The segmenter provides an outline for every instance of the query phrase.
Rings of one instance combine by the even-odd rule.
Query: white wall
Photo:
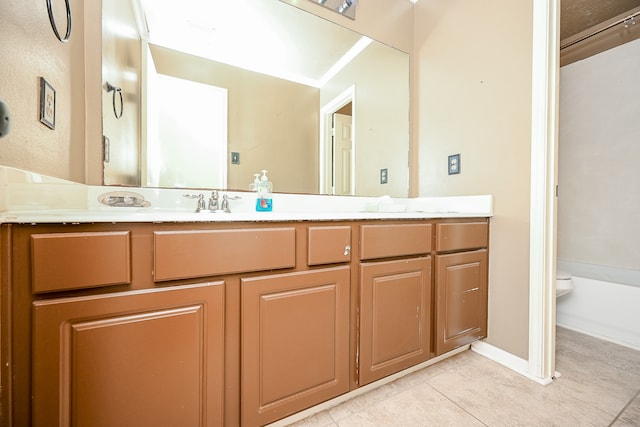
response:
[[[560,83],[558,238],[558,268],[574,275],[574,291],[557,300],[557,324],[636,348],[640,348],[639,312],[640,290],[640,229],[638,221],[640,217],[640,110],[640,39],[561,68]]]
[[[640,39],[634,41],[586,59],[560,68],[559,177],[558,222],[558,258],[605,266],[640,269],[640,166],[640,68]]]

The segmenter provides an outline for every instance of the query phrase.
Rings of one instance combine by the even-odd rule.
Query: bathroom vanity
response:
[[[51,426],[51,420],[60,420],[60,424],[123,425],[132,420],[145,425],[264,425],[486,336],[488,218],[388,220],[253,222],[2,224],[3,415],[12,417],[13,425]]]
[[[93,425],[148,425],[261,426],[351,392],[484,337],[487,333],[487,274],[490,210],[485,215],[469,212],[336,213],[274,213],[261,217],[249,214],[144,213],[121,211],[114,212],[3,212],[0,236],[2,300],[2,426]],[[275,200],[275,206],[284,206],[287,202]]]

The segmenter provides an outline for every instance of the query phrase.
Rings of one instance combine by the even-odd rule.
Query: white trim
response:
[[[559,18],[559,0],[533,1],[532,95],[531,154],[530,237],[529,343],[528,376],[542,383],[548,383],[555,373],[555,289],[554,285],[555,269],[556,202],[555,198],[556,172],[556,151],[558,86]]]
[[[531,375],[529,371],[529,365],[528,361],[512,354],[499,348],[489,344],[484,341],[477,341],[471,344],[471,350],[493,361],[502,365],[523,376],[541,384],[546,385],[550,384],[553,381],[554,377],[549,377],[541,378]]]
[[[331,165],[328,160],[332,158],[332,153],[329,135],[330,137],[332,126],[332,117],[333,113],[350,102],[352,103],[352,132],[353,138],[351,173],[351,195],[355,194],[355,154],[356,149],[355,132],[355,126],[356,90],[355,85],[352,85],[321,108],[320,115],[319,158],[320,163],[319,168],[319,172],[320,194],[336,194],[331,183],[333,180],[331,175],[332,171]]]

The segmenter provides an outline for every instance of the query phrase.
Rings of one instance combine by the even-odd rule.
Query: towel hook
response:
[[[112,103],[114,115],[117,119],[121,118],[123,113],[124,104],[123,97],[122,88],[114,86],[108,82],[106,83],[107,92],[113,92],[112,97]],[[119,93],[120,105],[119,114],[116,105],[116,93]]]
[[[58,30],[52,8],[51,0],[46,0],[47,8],[50,22],[55,35],[61,43],[65,43],[69,41],[71,35],[72,27],[72,20],[71,9],[69,0],[65,0],[66,12],[67,24],[66,33],[64,37],[61,36]]]

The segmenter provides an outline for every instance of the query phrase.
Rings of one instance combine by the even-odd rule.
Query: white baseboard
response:
[[[547,385],[551,383],[554,378],[539,378],[534,376],[529,373],[528,361],[499,348],[489,344],[484,341],[476,341],[471,346],[471,350],[510,369],[519,374],[540,384]]]

